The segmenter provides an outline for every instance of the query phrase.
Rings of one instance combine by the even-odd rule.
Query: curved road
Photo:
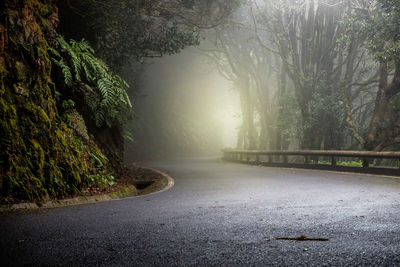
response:
[[[164,162],[146,163],[167,172],[175,179],[175,186],[168,191],[138,198],[61,208],[0,214],[1,258],[2,265],[63,265],[140,266],[207,265],[224,266],[240,265],[244,266],[327,265],[400,266],[400,179],[350,174],[343,174],[304,170],[281,169],[221,163],[216,159],[199,159]],[[329,241],[309,241],[275,240],[276,237],[293,237],[301,235],[329,238]]]

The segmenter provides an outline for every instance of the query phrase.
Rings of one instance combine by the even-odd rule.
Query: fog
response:
[[[207,56],[203,54],[196,48],[188,48],[178,54],[151,60],[145,63],[142,71],[139,94],[133,102],[136,118],[130,126],[134,128],[133,142],[128,142],[126,148],[128,157],[143,158],[155,158],[168,155],[181,156],[219,155],[222,148],[236,147],[237,132],[241,122],[239,96],[231,82],[222,77]]]
[[[371,2],[345,1],[296,1],[282,0],[278,1],[255,1],[243,2],[224,20],[202,31],[199,46],[192,46],[177,54],[156,59],[147,58],[137,86],[141,91],[131,97],[137,117],[128,128],[133,135],[134,143],[127,144],[127,154],[139,158],[192,155],[216,155],[225,147],[244,149],[279,150],[311,149],[316,150],[399,150],[400,121],[398,83],[400,73],[399,67],[391,64],[398,61],[398,56],[391,44],[398,44],[397,38],[389,45],[379,33],[386,32],[388,37],[394,29],[387,26],[397,21],[394,9],[389,5],[375,5]],[[364,13],[372,9],[379,14],[391,14],[390,16],[365,18]]]

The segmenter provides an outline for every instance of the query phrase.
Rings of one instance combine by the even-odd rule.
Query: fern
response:
[[[54,58],[52,58],[53,61],[56,65],[60,67],[64,77],[64,81],[67,86],[72,86],[72,74],[70,69],[61,58],[61,60],[58,60]]]
[[[132,117],[132,106],[127,93],[129,86],[120,76],[112,73],[104,62],[94,56],[94,51],[86,40],[82,40],[78,42],[71,40],[69,42],[65,41],[63,36],[57,37],[58,50],[49,47],[49,52],[53,54],[52,60],[61,70],[63,74],[65,84],[70,87],[74,84],[84,83],[84,86],[80,86],[84,91],[87,97],[87,102],[92,114],[92,118],[98,128],[106,125],[110,128],[116,122],[123,124]]]
[[[134,138],[132,134],[129,130],[125,129],[123,129],[122,134],[123,138],[131,142],[134,142]]]

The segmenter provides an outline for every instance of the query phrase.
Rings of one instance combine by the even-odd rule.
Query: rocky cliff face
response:
[[[58,108],[57,97],[57,85],[51,79],[52,64],[48,52],[48,48],[55,36],[58,19],[57,8],[53,1],[25,0],[6,1],[0,2],[0,147],[0,190],[3,196],[9,196],[33,199],[40,199],[47,196],[54,197],[67,194],[80,189],[87,184],[89,175],[100,175],[99,171],[106,172],[107,161],[99,149],[92,140],[82,140],[75,130],[63,120]]]

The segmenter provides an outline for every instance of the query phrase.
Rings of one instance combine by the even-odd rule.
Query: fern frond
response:
[[[97,127],[101,127],[103,125],[104,121],[104,116],[101,112],[97,112],[96,114],[95,112],[95,122]]]
[[[72,74],[70,69],[65,63],[63,60],[58,60],[54,58],[52,58],[53,62],[58,66],[60,67],[64,77],[64,81],[67,86],[72,86]]]
[[[63,52],[67,51],[71,49],[70,45],[68,44],[62,36],[58,36],[56,39],[57,41],[60,46],[62,52]]]
[[[109,85],[108,87],[107,80],[105,79],[99,79],[97,82],[97,88],[98,88],[100,93],[103,98],[106,98],[109,94],[110,90],[109,89]]]
[[[93,49],[85,39],[82,39],[78,44],[82,52],[88,52],[92,54],[94,54],[94,50]]]
[[[62,58],[59,52],[55,49],[49,46],[47,47],[48,51],[49,51],[54,55],[59,58]]]
[[[118,84],[120,86],[126,90],[130,87],[129,86],[128,83],[119,76],[118,75],[114,75],[113,78]]]
[[[129,97],[126,91],[123,91],[123,98],[125,103],[127,104],[129,108],[132,108],[132,105]]]
[[[134,142],[134,138],[132,132],[129,131],[125,129],[123,129],[122,134],[123,138],[129,141]]]
[[[93,120],[98,128],[106,124],[109,128],[117,122],[122,124],[132,117],[132,106],[126,91],[130,86],[121,77],[112,73],[106,63],[94,56],[94,51],[86,40],[82,39],[79,43],[71,39],[68,43],[61,35],[57,39],[59,47],[59,51],[55,50],[50,52],[60,59],[52,58],[56,65],[59,66],[63,74],[66,85],[72,86],[74,80],[79,84],[84,84],[84,86],[80,86],[87,98],[87,104],[91,111]]]
[[[81,75],[80,77],[81,67],[81,61],[76,50],[75,52],[72,48],[71,50],[67,52],[69,53],[74,70],[75,75],[75,79],[79,81],[81,81]]]
[[[86,61],[82,60],[81,63],[81,68],[83,69],[85,76],[88,81],[92,81],[93,79],[92,73],[91,73],[88,65]]]

